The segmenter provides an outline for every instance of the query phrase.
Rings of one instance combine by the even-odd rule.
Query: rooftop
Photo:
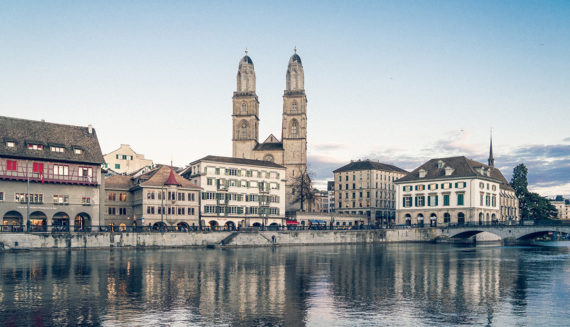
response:
[[[365,160],[361,161],[354,161],[344,166],[333,171],[333,173],[361,170],[381,170],[385,171],[401,173],[405,174],[409,173],[407,171],[393,165],[387,164],[369,160]]]

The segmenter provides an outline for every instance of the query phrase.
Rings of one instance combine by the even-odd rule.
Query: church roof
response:
[[[382,163],[369,160],[365,160],[361,161],[354,161],[344,166],[333,171],[333,173],[349,171],[360,170],[371,170],[371,169],[388,171],[402,173],[407,174],[408,172],[400,168],[393,165],[387,164]]]
[[[262,143],[258,144],[254,147],[254,151],[258,151],[277,150],[283,150],[283,144],[280,142],[276,142],[278,143],[271,142],[273,143]]]
[[[298,63],[302,64],[300,56],[296,53],[292,55],[290,59],[290,63],[294,62],[298,62]]]
[[[240,64],[242,62],[246,63],[254,65],[253,64],[253,62],[251,58],[247,55],[245,55],[241,60]]]

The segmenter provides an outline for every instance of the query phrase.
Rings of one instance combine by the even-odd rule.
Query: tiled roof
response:
[[[105,178],[105,188],[114,189],[123,189],[128,190],[134,186],[134,184],[130,176],[122,175],[115,175]]]
[[[72,162],[82,163],[99,164],[104,162],[103,157],[95,129],[89,134],[89,127],[76,126],[59,124],[0,116],[0,156]],[[32,150],[28,149],[28,144],[35,144],[43,146],[43,150]],[[65,148],[64,152],[51,152],[50,146],[62,147]],[[15,147],[7,147],[7,141],[15,142]],[[76,154],[74,150],[76,148],[81,149],[81,154]]]
[[[333,173],[349,171],[364,170],[382,170],[391,172],[395,172],[407,174],[407,171],[393,165],[387,164],[382,163],[369,160],[365,160],[361,161],[354,161],[344,166],[333,171]]]
[[[489,168],[488,166],[476,161],[468,159],[462,155],[458,157],[440,158],[432,159],[422,165],[411,172],[407,175],[396,181],[398,183],[404,182],[432,180],[450,178],[458,178],[477,177],[490,179],[494,179],[502,183],[501,179],[497,177],[497,172],[500,173],[497,168],[493,168],[490,173],[491,176],[487,176],[480,173],[477,168]],[[446,176],[446,167],[450,167],[454,170],[450,175]],[[425,170],[426,174],[423,178],[418,177],[421,169]],[[440,160],[444,165],[440,168],[438,167]]]
[[[139,186],[150,186],[161,187],[165,185],[169,178],[171,171],[171,167],[164,165],[157,165],[157,168],[147,173],[143,174],[137,178]],[[200,187],[192,183],[175,172],[173,175],[177,183],[181,186],[187,188],[191,188],[200,189]]]
[[[255,166],[261,166],[275,168],[280,168],[284,169],[285,167],[269,161],[256,160],[230,157],[214,156],[210,155],[198,160],[191,163],[191,165],[198,162],[203,161],[208,161],[226,163],[239,164]]]

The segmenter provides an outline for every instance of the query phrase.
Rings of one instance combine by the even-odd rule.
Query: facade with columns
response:
[[[232,157],[237,158],[269,161],[286,167],[286,208],[288,212],[298,210],[298,205],[293,205],[295,191],[292,185],[295,178],[306,172],[307,154],[307,99],[304,88],[304,74],[302,60],[296,52],[290,57],[286,74],[286,88],[283,95],[282,130],[280,139],[271,134],[263,142],[259,142],[259,101],[256,92],[256,78],[253,61],[247,54],[240,60],[237,76],[237,88],[233,95],[233,112]]]

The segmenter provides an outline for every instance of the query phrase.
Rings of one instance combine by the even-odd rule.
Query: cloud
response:
[[[563,141],[566,142],[570,142],[570,137],[566,137],[568,138],[564,138]]]
[[[325,144],[320,144],[312,145],[311,148],[316,151],[324,151],[322,152],[337,150],[341,150],[346,148],[347,147],[345,144],[337,143],[327,143]]]

